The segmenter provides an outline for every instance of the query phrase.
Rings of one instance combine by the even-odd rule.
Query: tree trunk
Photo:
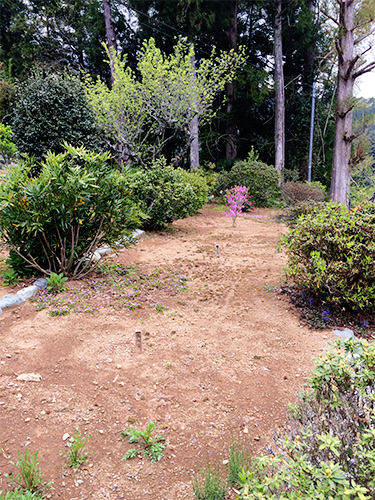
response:
[[[276,4],[275,26],[274,33],[274,46],[275,68],[275,168],[280,173],[282,179],[285,162],[285,103],[284,82],[283,63],[282,40],[282,0],[275,0]]]
[[[342,0],[340,3],[340,31],[336,41],[336,47],[338,54],[338,70],[336,116],[332,171],[330,194],[331,199],[346,206],[349,204],[349,196],[350,174],[349,164],[351,151],[352,131],[353,90],[355,78],[353,71],[355,58],[353,57],[354,49],[354,38],[353,34],[354,20],[354,4],[353,0]]]
[[[233,81],[226,84],[226,97],[227,101],[226,106],[226,111],[228,119],[226,146],[226,158],[232,160],[237,157],[237,127],[232,115],[236,98],[236,91],[235,84]],[[237,51],[237,26],[238,4],[238,0],[230,1],[229,7],[230,11],[230,25],[227,32],[229,43],[229,49],[232,50]]]
[[[110,63],[111,77],[111,82],[113,85],[114,79],[114,64],[112,51],[117,53],[117,44],[112,15],[111,11],[111,7],[110,0],[103,0],[104,17],[105,21],[107,45],[109,50]]]
[[[189,129],[191,143],[190,144],[190,170],[192,171],[198,169],[199,165],[199,134],[198,125],[199,127],[198,119],[198,115],[195,115],[191,121],[190,126],[190,131]],[[191,58],[192,72],[192,76],[194,83],[196,78],[195,63],[195,54]],[[194,103],[194,107],[197,105]]]

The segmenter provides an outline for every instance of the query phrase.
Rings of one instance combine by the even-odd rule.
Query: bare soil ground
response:
[[[210,461],[222,463],[234,435],[256,452],[263,451],[272,441],[273,429],[284,422],[287,403],[295,399],[313,365],[313,359],[336,337],[328,330],[313,331],[302,325],[287,300],[268,290],[280,283],[285,255],[274,251],[285,227],[271,219],[271,210],[257,210],[234,226],[224,213],[210,204],[196,216],[174,223],[171,232],[146,234],[134,248],[122,252],[111,261],[149,277],[144,286],[129,288],[125,300],[121,281],[105,281],[104,275],[71,284],[65,298],[88,297],[81,307],[94,312],[49,316],[50,308],[37,311],[39,302],[28,302],[19,307],[3,311],[0,319],[0,489],[8,489],[9,481],[3,474],[14,470],[8,461],[17,461],[17,451],[38,451],[44,480],[54,482],[51,497],[73,500],[94,499],[161,500],[192,499],[191,474]],[[158,422],[158,433],[166,437],[167,447],[160,462],[154,464],[148,458],[120,461],[131,445],[120,439],[120,432],[132,423],[143,429],[150,420]],[[67,450],[63,434],[74,435],[78,427],[84,435],[92,435],[87,447],[90,452],[88,463],[76,472],[68,468],[58,450]],[[19,374],[32,372],[41,375],[41,382],[22,382],[15,380]],[[188,289],[175,292],[176,278],[186,276]],[[142,352],[135,346],[136,329],[142,329]],[[0,291],[0,295],[19,290],[23,284]],[[220,246],[221,257],[216,257],[215,244]],[[155,269],[155,283],[151,285],[151,274]],[[135,289],[134,302],[128,302]]]

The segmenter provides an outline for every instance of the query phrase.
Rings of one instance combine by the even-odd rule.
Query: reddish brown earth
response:
[[[172,295],[166,290],[143,290],[139,300],[145,304],[142,309],[130,310],[118,307],[116,291],[108,287],[90,298],[92,304],[102,304],[96,312],[50,317],[48,310],[36,311],[33,302],[3,312],[0,318],[0,489],[8,489],[9,481],[3,474],[14,470],[8,461],[17,461],[17,450],[39,451],[40,464],[45,480],[54,482],[51,497],[73,500],[96,499],[161,500],[192,499],[191,474],[207,463],[207,457],[220,463],[227,457],[227,449],[234,435],[257,453],[272,442],[273,428],[284,423],[286,403],[295,399],[313,365],[313,359],[335,336],[329,331],[315,331],[300,325],[298,317],[285,299],[263,288],[267,285],[279,285],[286,255],[274,252],[285,226],[269,219],[272,211],[256,210],[250,218],[240,219],[234,228],[223,212],[209,205],[196,216],[176,222],[170,232],[146,234],[133,249],[123,251],[112,260],[148,273],[158,267],[162,275],[171,272],[189,277],[188,290]],[[120,439],[120,432],[133,422],[143,429],[150,420],[158,422],[158,433],[165,435],[167,447],[160,462],[154,464],[148,459],[120,460],[131,445]],[[68,468],[58,451],[67,449],[63,437],[64,433],[74,434],[78,427],[84,435],[92,435],[88,445],[89,462],[76,472]],[[22,382],[15,380],[20,373],[40,373],[41,382]],[[142,329],[143,350],[139,353],[134,342],[136,329]],[[157,302],[169,308],[162,313],[149,306]],[[0,291],[1,295],[19,290],[22,284]],[[221,257],[216,257],[215,244],[220,245]],[[80,287],[88,287],[90,280],[86,280]],[[79,292],[72,291],[67,294],[72,297]],[[78,283],[69,283],[71,289]]]

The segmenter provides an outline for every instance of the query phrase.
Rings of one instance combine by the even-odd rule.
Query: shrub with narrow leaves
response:
[[[309,183],[297,182],[288,182],[283,184],[282,190],[282,194],[284,199],[287,204],[294,205],[295,203],[308,200],[312,200],[317,202],[324,201],[326,196],[324,191],[316,186]]]
[[[10,171],[0,187],[0,236],[11,251],[23,259],[28,266],[46,275],[53,273],[62,274],[67,277],[79,278],[88,273],[94,265],[93,256],[96,249],[106,245],[115,246],[121,241],[126,244],[125,239],[139,223],[138,212],[131,199],[127,183],[127,174],[123,174],[113,168],[109,162],[109,155],[89,152],[82,148],[76,148],[66,145],[65,152],[58,155],[50,154],[42,165],[40,176],[36,178],[30,177],[30,167],[21,164]]]

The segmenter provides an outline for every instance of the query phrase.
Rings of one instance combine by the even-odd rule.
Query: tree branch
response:
[[[375,61],[372,61],[372,62],[368,64],[363,68],[359,70],[353,74],[353,78],[355,79],[364,74],[372,71],[375,67]]]

